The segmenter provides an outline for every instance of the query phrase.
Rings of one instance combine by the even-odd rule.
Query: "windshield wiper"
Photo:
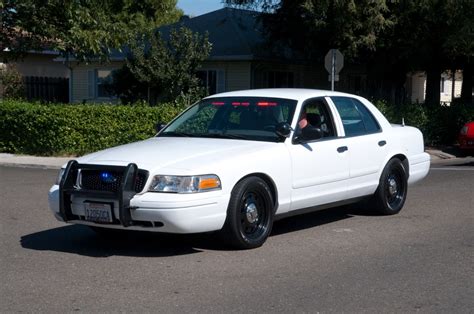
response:
[[[159,136],[166,136],[187,137],[192,137],[196,135],[194,134],[184,132],[168,131],[170,132],[165,132],[160,134]]]

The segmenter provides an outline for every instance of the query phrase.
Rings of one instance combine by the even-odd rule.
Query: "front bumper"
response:
[[[74,169],[83,166],[76,163],[69,163],[60,185],[54,185],[49,192],[49,206],[58,220],[73,223],[119,229],[142,230],[158,232],[183,233],[195,233],[219,230],[223,227],[226,217],[226,213],[230,195],[223,195],[221,191],[187,194],[179,194],[147,192],[139,194],[126,189],[127,183],[123,182],[121,190],[117,193],[105,193],[98,191],[84,191],[76,188],[69,183],[73,182]],[[86,202],[93,202],[110,203],[114,222],[105,224],[85,221],[85,206]],[[124,174],[124,181],[128,175]]]

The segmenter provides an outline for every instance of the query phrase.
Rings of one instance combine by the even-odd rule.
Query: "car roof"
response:
[[[325,90],[311,89],[289,88],[270,88],[268,89],[256,89],[235,91],[216,94],[206,97],[206,99],[222,97],[271,97],[278,98],[291,99],[301,101],[306,99],[315,97],[334,96],[344,96],[359,97],[351,94]]]

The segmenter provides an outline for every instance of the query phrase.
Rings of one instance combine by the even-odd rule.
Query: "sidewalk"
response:
[[[75,157],[43,157],[23,155],[19,155],[0,153],[0,166],[11,166],[32,168],[55,169],[59,169],[70,160]],[[456,159],[457,157],[453,155],[447,153],[440,150],[430,148],[425,151],[431,155],[431,161],[434,163],[445,160],[450,159]]]
[[[11,166],[33,168],[54,169],[58,169],[74,157],[42,157],[23,155],[19,155],[0,153],[0,166]]]
[[[431,148],[426,148],[425,151],[427,153],[431,156],[431,162],[437,163],[435,162],[440,161],[442,161],[448,159],[454,159],[458,158],[456,156],[442,151],[437,149]]]

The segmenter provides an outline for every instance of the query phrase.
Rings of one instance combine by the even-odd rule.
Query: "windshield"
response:
[[[283,140],[275,132],[276,124],[283,122],[291,123],[297,102],[296,100],[273,98],[251,97],[226,97],[224,98],[213,98],[203,100],[186,111],[161,132],[158,136],[191,137],[201,137],[224,138],[277,142]]]

